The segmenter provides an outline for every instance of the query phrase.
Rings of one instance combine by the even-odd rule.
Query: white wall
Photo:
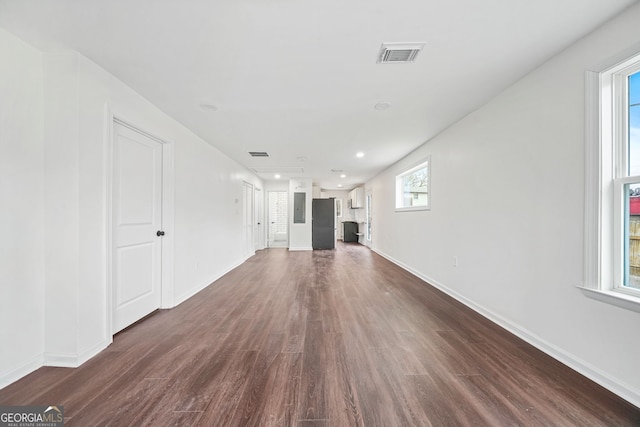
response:
[[[77,87],[78,75],[78,59],[75,53],[44,57],[44,143],[45,205],[44,230],[46,283],[45,294],[45,362],[51,364],[74,365],[78,352],[78,311],[80,239],[79,218],[79,147],[78,122],[79,100]],[[99,335],[104,339],[102,330]]]
[[[312,250],[312,179],[303,178],[298,179],[291,179],[289,182],[289,250]],[[306,206],[305,223],[294,223],[294,202],[294,192],[305,193]]]
[[[9,212],[3,209],[0,218],[8,232],[1,262],[3,337],[21,344],[20,349],[11,350],[4,346],[0,358],[0,388],[42,364],[76,366],[107,346],[111,339],[106,309],[108,305],[106,253],[107,243],[108,112],[172,143],[174,155],[174,225],[173,303],[181,302],[244,261],[242,240],[242,181],[262,186],[258,178],[203,141],[97,65],[75,52],[44,55],[0,30],[0,47],[4,63],[11,64],[0,71],[2,124],[2,205],[12,207]]]
[[[583,282],[584,136],[584,71],[615,53],[640,42],[640,6],[635,6],[547,63],[368,183],[373,189],[373,249],[401,264],[517,333],[522,337],[640,406],[640,371],[638,367],[640,314],[586,298],[576,287]],[[394,212],[394,176],[427,155],[431,156],[432,201],[430,211]],[[453,256],[458,257],[459,267],[453,267]]]
[[[175,233],[176,238],[175,249],[175,293],[177,302],[181,302],[244,261],[245,257],[243,242],[243,180],[261,188],[261,183],[256,177],[221,153],[192,135],[188,139],[186,134],[171,139],[191,141],[187,144],[176,144]]]
[[[44,202],[44,168],[42,110],[43,78],[41,53],[0,29],[0,100],[0,227],[2,234],[0,241],[0,344],[0,387],[42,364],[44,333],[44,243],[43,234]]]
[[[269,181],[264,181],[264,189],[265,193],[269,191],[284,191],[288,192],[289,190],[289,182],[287,181],[282,181],[278,180],[278,181],[271,180]]]

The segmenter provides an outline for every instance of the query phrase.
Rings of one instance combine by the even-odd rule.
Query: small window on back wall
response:
[[[430,208],[430,160],[428,158],[419,164],[404,172],[396,176],[396,211],[427,210]]]

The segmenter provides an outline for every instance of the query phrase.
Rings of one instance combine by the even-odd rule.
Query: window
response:
[[[623,150],[620,150],[623,157],[624,166],[619,178],[624,196],[622,205],[623,211],[623,236],[622,240],[624,247],[622,287],[640,290],[640,61],[629,70],[623,74],[625,80],[622,84],[626,97],[624,104],[624,111],[620,113],[621,126],[624,132],[624,137],[622,138]]]
[[[587,189],[585,219],[585,288],[600,293],[599,298],[640,312],[640,55],[636,54],[632,59],[621,60],[615,65],[600,71],[587,73],[587,148],[586,181]]]
[[[396,211],[421,210],[428,210],[430,206],[430,164],[429,159],[423,161],[419,164],[404,172],[396,176]]]

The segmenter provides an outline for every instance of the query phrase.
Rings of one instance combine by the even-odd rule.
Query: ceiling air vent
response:
[[[378,63],[407,63],[414,62],[417,55],[424,46],[424,43],[405,43],[401,44],[397,43],[383,43],[378,57]]]
[[[266,152],[253,151],[248,153],[253,157],[269,157],[269,154]]]

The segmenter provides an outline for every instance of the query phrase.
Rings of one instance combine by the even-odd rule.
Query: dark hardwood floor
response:
[[[117,335],[110,347],[77,369],[44,367],[0,391],[0,405],[64,405],[67,426],[354,426],[640,426],[640,410],[527,344],[364,247],[356,244],[340,244],[335,251],[289,252],[281,248],[263,251],[175,309],[160,311]]]

